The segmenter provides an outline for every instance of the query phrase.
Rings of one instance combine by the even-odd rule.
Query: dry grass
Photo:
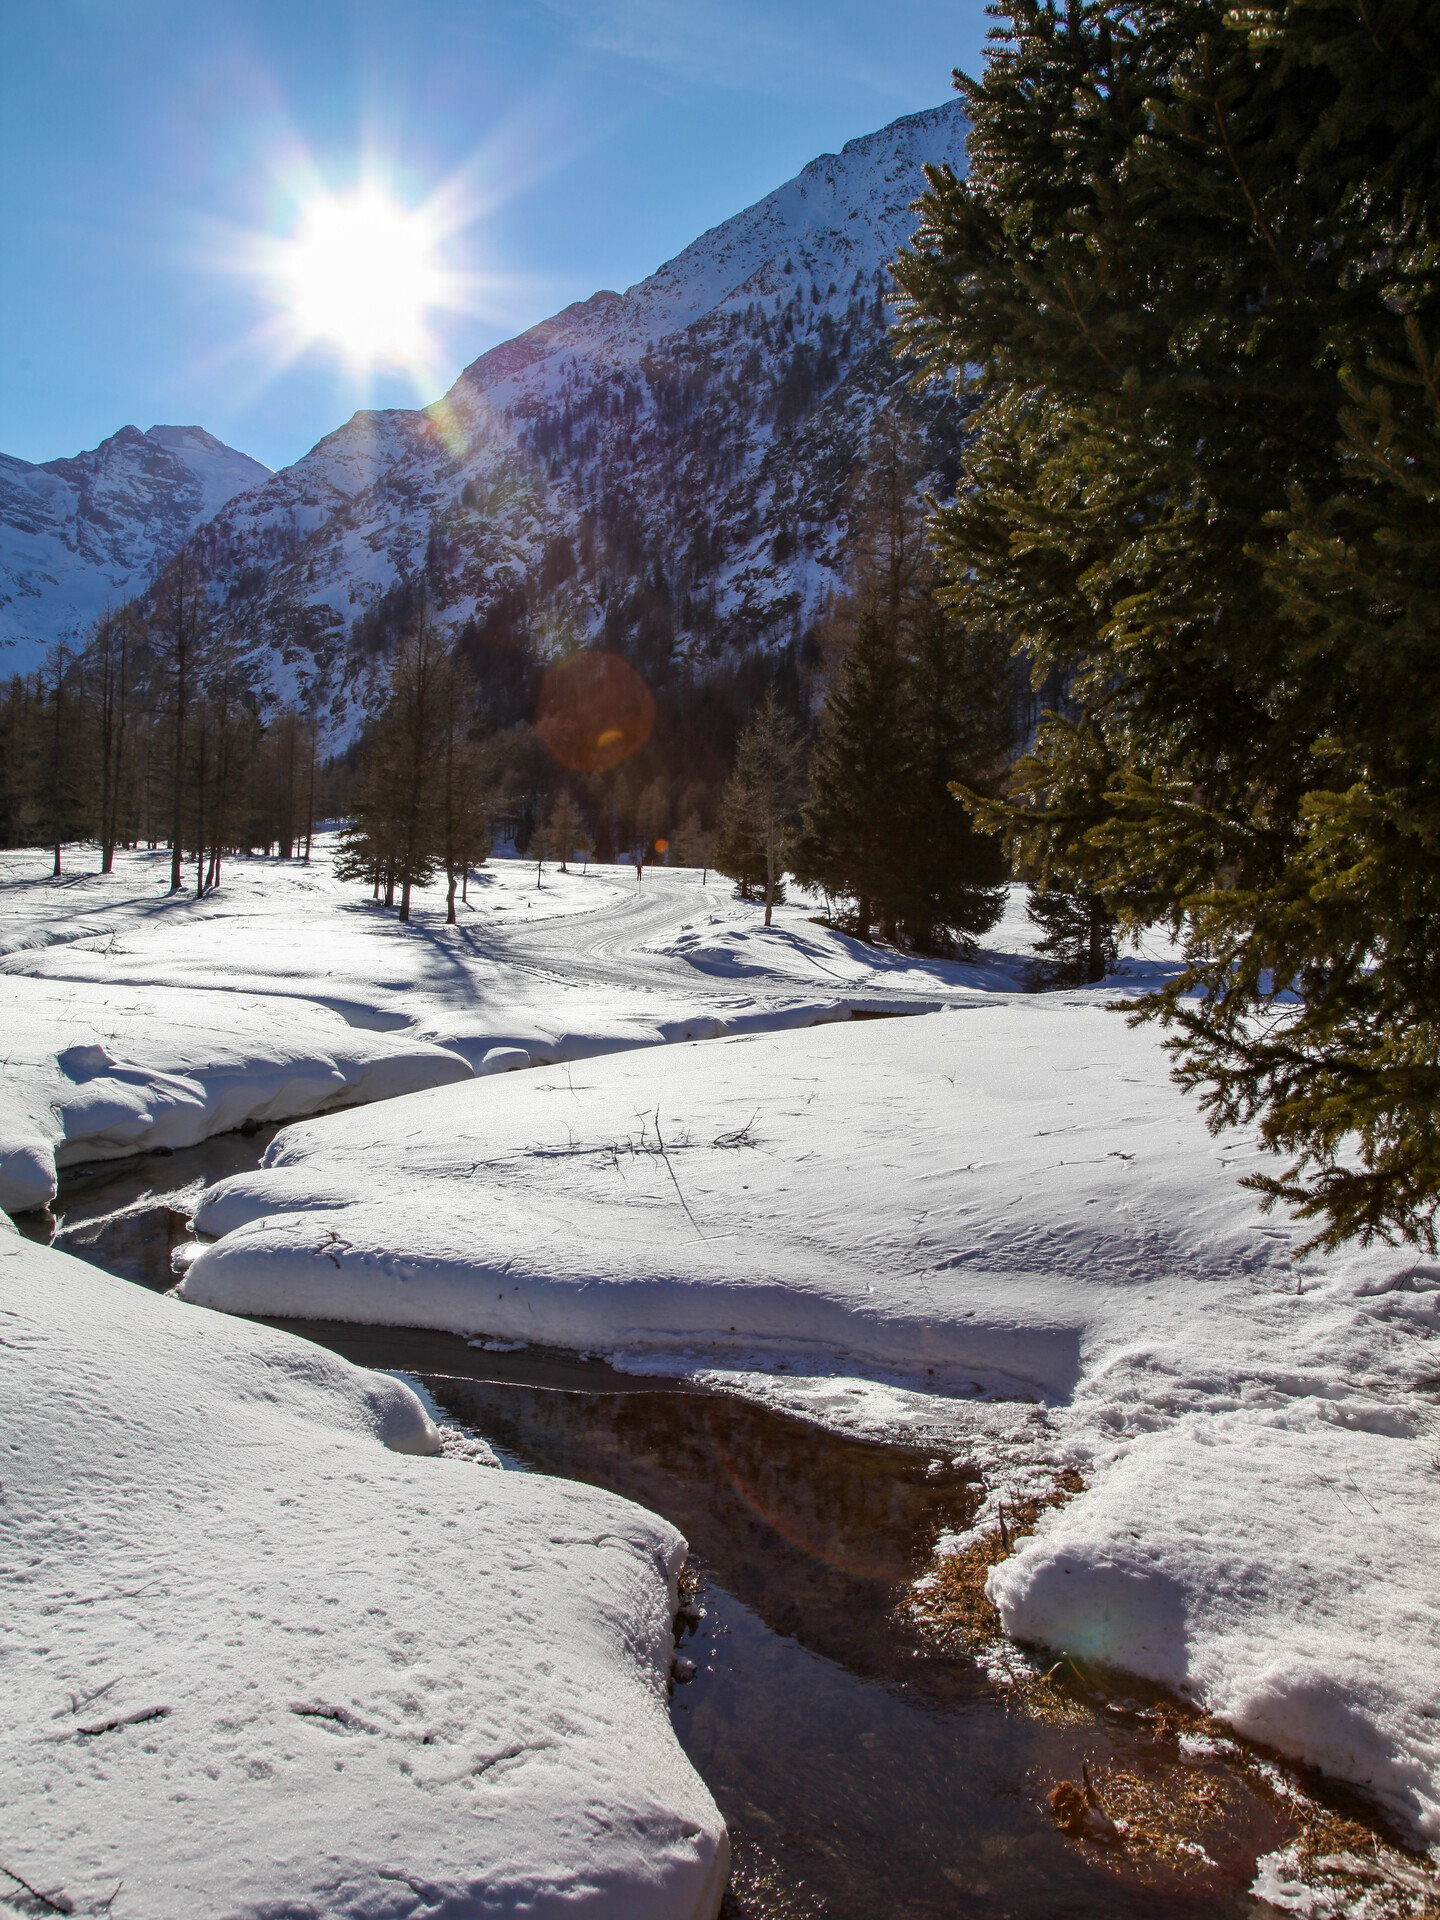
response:
[[[1183,1875],[1209,1865],[1207,1841],[1221,1824],[1237,1796],[1237,1788],[1223,1776],[1174,1764],[1153,1772],[1113,1764],[1096,1770],[1096,1787],[1108,1812],[1120,1827],[1126,1850],[1144,1855]]]
[[[1099,1763],[1091,1776],[1101,1804],[1120,1829],[1119,1846],[1078,1836],[1088,1855],[1123,1873],[1194,1878],[1214,1874],[1217,1854],[1227,1853],[1226,1833],[1254,1794],[1281,1804],[1293,1820],[1297,1880],[1340,1897],[1336,1909],[1374,1920],[1440,1920],[1440,1882],[1424,1860],[1386,1845],[1373,1828],[1320,1806],[1295,1783],[1279,1792],[1269,1763],[1215,1718],[1180,1703],[1162,1701],[1122,1713],[1149,1742],[1134,1753],[1137,1764]],[[938,1556],[923,1587],[906,1595],[901,1611],[942,1650],[988,1662],[1016,1711],[1055,1726],[1097,1727],[1109,1717],[1098,1711],[1092,1682],[1064,1657],[1044,1672],[1014,1657],[985,1589],[987,1575],[1036,1527],[1044,1510],[1061,1506],[1085,1488],[1074,1469],[1060,1473],[1046,1495],[1006,1503],[1004,1533],[998,1524],[957,1553]],[[1180,1734],[1207,1736],[1220,1746],[1214,1763],[1181,1760]],[[1062,1825],[1066,1801],[1054,1814]]]
[[[949,1650],[960,1650],[979,1656],[1003,1638],[997,1613],[984,1590],[989,1569],[1009,1557],[1014,1542],[1033,1533],[1043,1510],[1061,1506],[1084,1489],[1084,1482],[1074,1469],[1064,1469],[1046,1495],[1012,1500],[1006,1504],[1004,1529],[998,1526],[958,1553],[939,1555],[923,1590],[912,1589],[901,1606],[915,1623]]]
[[[1033,1534],[1043,1511],[1061,1506],[1083,1490],[1085,1484],[1077,1471],[1064,1468],[1046,1495],[1009,1500],[1005,1507],[1005,1524],[986,1533],[957,1553],[938,1555],[923,1589],[910,1589],[902,1603],[902,1612],[943,1650],[980,1658],[1005,1643],[999,1616],[984,1590],[989,1570],[1010,1555],[1016,1541]],[[1022,1668],[1006,1676],[1005,1691],[1028,1716],[1056,1724],[1085,1724],[1094,1717],[1090,1709],[1053,1682],[1066,1663],[1043,1674]]]
[[[1440,1879],[1426,1861],[1385,1845],[1369,1827],[1305,1800],[1297,1809],[1300,1831],[1296,1844],[1297,1876],[1307,1886],[1329,1890],[1343,1897],[1349,1909],[1369,1920],[1440,1920]]]

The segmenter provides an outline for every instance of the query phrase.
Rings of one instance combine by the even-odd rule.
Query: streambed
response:
[[[548,1472],[604,1486],[664,1514],[687,1535],[701,1619],[679,1648],[695,1675],[673,1689],[675,1731],[726,1815],[736,1860],[724,1915],[765,1920],[1034,1916],[1273,1915],[1248,1894],[1257,1856],[1289,1843],[1298,1825],[1288,1805],[1218,1755],[1182,1762],[1158,1752],[1138,1720],[1114,1713],[1101,1685],[1076,1680],[1061,1717],[1027,1717],[966,1658],[938,1651],[897,1608],[939,1532],[968,1521],[978,1492],[964,1471],[919,1450],[846,1439],[732,1396],[616,1372],[601,1362],[549,1351],[485,1352],[452,1335],[293,1320],[277,1323],[366,1365],[401,1371],[424,1387],[444,1417],[486,1438],[511,1470]],[[171,1253],[205,1184],[257,1164],[275,1128],[178,1152],[71,1172],[51,1214],[22,1217],[21,1229],[139,1284],[171,1286]],[[1153,1856],[1118,1860],[1062,1836],[1044,1806],[1051,1785],[1079,1775],[1083,1757],[1100,1774],[1108,1767],[1215,1788],[1202,1856],[1182,1874]]]

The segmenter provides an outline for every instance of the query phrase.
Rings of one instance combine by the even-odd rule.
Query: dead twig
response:
[[[317,1255],[323,1255],[331,1260],[337,1271],[341,1270],[341,1261],[337,1248],[342,1248],[348,1251],[353,1249],[353,1243],[346,1240],[333,1229],[328,1229],[326,1243],[315,1250]]]
[[[656,1134],[660,1155],[663,1159],[683,1209],[699,1237],[704,1241],[706,1237],[696,1221],[680,1188],[663,1141],[660,1131],[659,1110],[658,1105],[655,1114]]]
[[[73,1692],[68,1695],[69,1707],[59,1709],[51,1718],[60,1719],[76,1716],[82,1708],[103,1697],[119,1684],[120,1675],[109,1682],[87,1694],[77,1694]]]
[[[67,1915],[73,1913],[73,1905],[64,1894],[62,1889],[55,1889],[54,1896],[45,1894],[11,1869],[0,1863],[0,1872],[21,1887],[28,1896],[40,1903],[46,1911]]]
[[[170,1707],[161,1705],[137,1710],[131,1713],[78,1729],[78,1736],[86,1738],[94,1738],[109,1732],[167,1717],[171,1711]]]

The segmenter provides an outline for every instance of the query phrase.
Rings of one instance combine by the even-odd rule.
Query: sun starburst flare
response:
[[[292,234],[279,243],[279,288],[292,321],[307,341],[330,342],[359,367],[410,366],[428,357],[430,314],[452,304],[456,290],[438,254],[438,237],[424,211],[407,209],[380,187],[368,184],[343,197],[321,196],[304,205]]]
[[[406,191],[399,172],[372,156],[353,185],[337,190],[298,141],[276,168],[269,230],[211,224],[197,250],[213,271],[246,280],[266,309],[242,338],[212,343],[209,360],[226,365],[256,394],[304,358],[330,358],[353,402],[368,405],[376,384],[405,380],[421,403],[434,401],[447,383],[454,356],[451,336],[458,318],[507,331],[521,324],[539,289],[529,276],[516,275],[488,258],[481,224],[505,196],[485,180],[479,162],[460,169],[422,198]]]

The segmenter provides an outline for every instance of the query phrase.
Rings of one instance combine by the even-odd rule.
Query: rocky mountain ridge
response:
[[[925,162],[964,163],[965,116],[956,102],[907,117],[810,164],[794,180],[708,233],[625,294],[602,291],[477,358],[440,402],[424,410],[361,413],[264,486],[233,501],[193,541],[223,619],[277,697],[317,700],[344,734],[369,702],[394,637],[422,588],[443,622],[468,629],[485,659],[526,651],[541,661],[578,644],[602,641],[627,655],[655,685],[753,649],[797,648],[845,570],[847,485],[879,409],[899,402],[920,417],[943,478],[962,415],[951,395],[910,398],[886,337],[885,266],[910,235]]]
[[[394,640],[423,592],[434,615],[470,636],[495,726],[526,715],[536,665],[579,644],[603,643],[624,654],[656,688],[711,677],[739,660],[799,654],[846,569],[848,488],[879,411],[908,408],[926,437],[937,481],[948,479],[964,413],[952,395],[912,396],[888,346],[885,266],[909,238],[927,161],[963,166],[967,121],[957,101],[906,117],[809,164],[795,179],[707,233],[625,294],[603,290],[478,357],[439,402],[422,410],[364,411],[273,476],[197,429],[124,429],[92,454],[39,468],[0,460],[0,671],[26,666],[18,640],[51,640],[144,587],[149,575],[187,541],[222,626],[268,698],[312,703],[328,715],[333,742],[348,737],[375,699]]]
[[[34,670],[53,641],[81,639],[106,605],[117,606],[144,590],[155,571],[237,494],[270,480],[271,470],[196,426],[154,426],[144,433],[129,424],[91,450],[38,465],[0,454],[0,676]]]

